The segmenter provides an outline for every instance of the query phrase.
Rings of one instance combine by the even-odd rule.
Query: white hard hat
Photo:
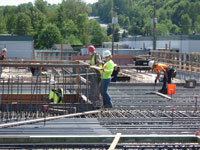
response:
[[[103,57],[106,57],[111,56],[111,52],[108,50],[107,50],[103,52]]]
[[[148,62],[149,67],[151,67],[152,68],[155,62],[153,61],[149,61],[149,64]]]
[[[3,48],[2,51],[7,51],[7,49],[5,48]]]
[[[51,79],[50,81],[50,85],[54,85],[55,84],[55,80]]]

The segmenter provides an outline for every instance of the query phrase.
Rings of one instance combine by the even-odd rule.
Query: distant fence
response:
[[[196,72],[200,72],[200,53],[181,53],[177,52],[163,51],[152,50],[151,53],[152,59],[156,60],[154,61],[163,62],[169,64],[176,67],[177,68],[184,70]]]

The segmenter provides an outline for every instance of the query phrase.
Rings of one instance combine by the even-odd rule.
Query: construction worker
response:
[[[0,60],[4,60],[6,58],[6,54],[7,50],[6,48],[3,48],[1,52],[1,55]],[[3,70],[1,66],[0,67],[0,77],[1,77]]]
[[[101,80],[100,77],[101,76],[99,71],[94,69],[90,69],[90,72],[94,73],[94,75],[90,75],[89,77],[89,81],[90,80],[92,85],[91,86],[90,98],[91,100],[95,100],[96,101],[92,101],[97,104],[94,105],[98,106],[100,103],[100,91],[99,87],[100,81]],[[95,51],[95,47],[92,45],[91,44],[88,48],[88,52],[89,52],[91,56],[90,63],[89,61],[90,66],[95,66],[102,67],[102,63],[101,56]]]
[[[116,82],[117,81],[117,77],[120,70],[120,68],[116,65],[118,64],[114,64],[114,69],[111,76],[112,77],[111,82]]]
[[[55,104],[59,104],[58,103],[62,104],[63,103],[63,99],[64,95],[63,88],[54,88],[50,91],[49,96],[49,100],[53,101]],[[55,85],[55,81],[53,80],[51,80],[50,83],[51,85]]]
[[[4,60],[6,58],[6,54],[7,50],[6,48],[3,48],[1,54],[1,60]]]
[[[160,77],[161,72],[165,73],[164,74],[162,89],[158,91],[161,93],[166,94],[167,94],[167,82],[170,83],[171,83],[172,75],[172,69],[169,68],[169,65],[161,64],[159,64],[154,61],[149,61],[149,63],[148,63],[151,68],[154,69],[157,74],[156,78],[155,79],[155,84],[156,84]]]
[[[103,52],[103,57],[105,58],[106,62],[103,66],[102,70],[101,81],[101,94],[103,98],[103,104],[104,108],[112,108],[112,104],[111,99],[108,93],[108,87],[111,80],[111,76],[114,69],[114,62],[111,60],[112,56],[110,51],[108,50],[107,50]]]
[[[101,56],[95,51],[95,47],[92,45],[91,44],[88,48],[88,50],[91,55],[90,63],[88,64],[93,65],[95,65],[101,67],[102,67],[102,63]]]

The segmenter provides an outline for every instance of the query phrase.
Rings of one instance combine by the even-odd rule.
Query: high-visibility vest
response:
[[[109,60],[109,61],[105,63],[103,67],[104,68],[104,72],[103,70],[101,78],[104,79],[110,79],[113,71],[114,69],[114,62],[111,60]]]
[[[51,90],[49,95],[49,99],[52,100],[53,98],[53,102],[57,104],[60,103],[62,104],[63,103],[63,99],[64,95],[63,88],[55,88]]]

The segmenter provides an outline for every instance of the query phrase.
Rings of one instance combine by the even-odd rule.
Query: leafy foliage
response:
[[[152,35],[152,31],[153,25],[151,24],[151,20],[153,17],[153,2],[156,6],[156,16],[158,21],[157,25],[158,31],[158,35],[181,34],[185,34],[200,33],[199,27],[200,1],[190,0],[113,0],[100,0],[92,6],[93,10],[91,15],[100,16],[100,19],[107,23],[111,22],[112,15],[111,10],[115,9],[114,10],[118,17],[120,27],[124,29],[128,29],[130,35],[142,35],[147,36]]]
[[[53,5],[49,4],[44,0],[35,0],[34,4],[30,3],[22,4],[18,6],[0,6],[0,34],[11,33],[21,35],[32,35],[34,38],[34,44],[35,48],[48,48],[52,45],[59,42],[75,45],[87,45],[91,43],[99,45],[105,41],[110,41],[113,35],[115,41],[119,41],[119,31],[121,27],[125,32],[121,35],[126,38],[128,35],[135,35],[152,36],[153,26],[151,22],[154,12],[152,4],[155,3],[156,7],[157,27],[157,35],[182,34],[200,34],[200,0],[99,0],[98,2],[88,6],[83,0],[63,0],[61,4]],[[88,15],[99,16],[102,21],[108,24],[107,32],[101,28],[98,22],[88,19]],[[112,17],[118,16],[118,24],[115,25],[115,32],[112,36]]]
[[[88,19],[88,15],[91,11],[91,7],[87,5],[81,0],[64,0],[61,4],[53,5],[48,4],[45,0],[35,0],[34,5],[31,3],[22,4],[18,6],[5,6],[0,7],[0,17],[1,21],[0,24],[0,34],[8,33],[12,34],[11,33],[19,35],[32,35],[34,38],[34,47],[40,49],[47,48],[51,48],[52,45],[61,43],[65,44],[80,45],[86,45],[89,43],[101,43],[104,41],[108,41],[105,34],[105,30],[102,29],[97,22],[92,24]]]

